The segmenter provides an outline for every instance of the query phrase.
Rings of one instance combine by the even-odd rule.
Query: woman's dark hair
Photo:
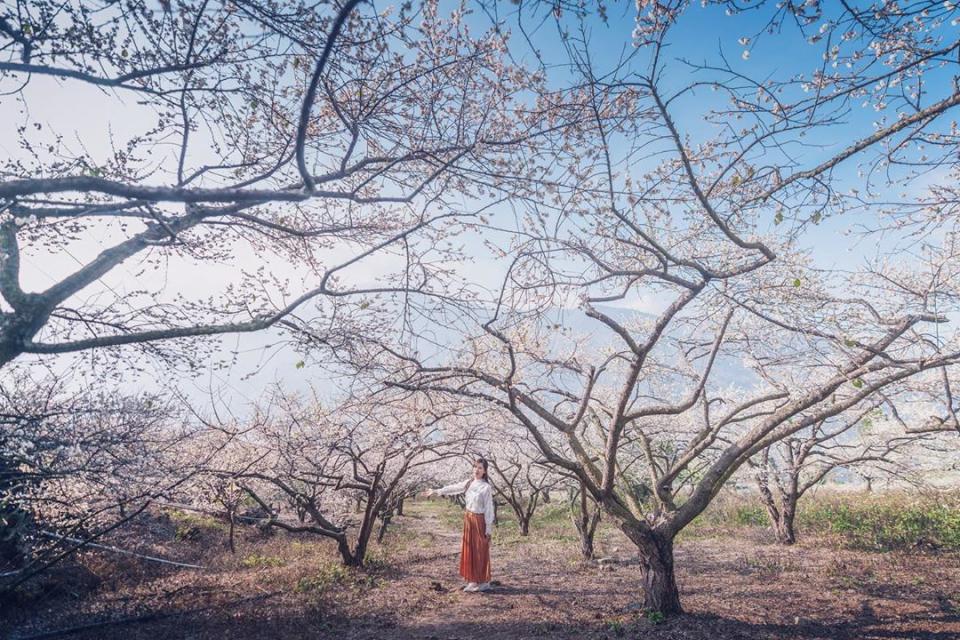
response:
[[[477,457],[474,464],[481,464],[483,468],[484,474],[482,479],[487,482],[489,482],[488,473],[488,462],[485,458],[481,457]]]

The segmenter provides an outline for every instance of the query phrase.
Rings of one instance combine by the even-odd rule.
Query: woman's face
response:
[[[474,478],[478,480],[483,479],[484,475],[484,469],[482,464],[475,461],[473,469],[474,474]]]

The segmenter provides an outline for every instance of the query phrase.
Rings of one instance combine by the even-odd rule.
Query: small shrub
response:
[[[179,525],[175,528],[174,537],[175,541],[188,541],[195,540],[198,538],[200,531],[198,528],[189,526]]]
[[[843,545],[856,549],[882,551],[924,549],[960,550],[960,508],[948,504],[930,503],[902,500],[892,495],[885,498],[853,503],[834,501],[817,501],[805,506],[800,511],[800,527],[832,534],[838,537]]]
[[[710,530],[716,525],[709,522],[703,513],[693,519],[690,523],[679,532],[677,540],[680,541],[705,538],[712,536],[714,532]]]
[[[770,522],[765,509],[761,506],[739,505],[734,512],[734,523],[740,526],[768,526]]]
[[[286,563],[282,558],[275,556],[267,556],[256,554],[252,554],[245,557],[241,560],[241,565],[247,568],[272,567],[283,567]]]
[[[341,564],[332,562],[321,566],[317,573],[311,576],[301,578],[298,582],[295,591],[299,593],[322,593],[331,587],[343,583],[349,575],[349,570]]]
[[[622,622],[618,620],[608,620],[605,625],[607,630],[617,636],[620,636],[624,635],[624,627]]]
[[[698,515],[683,531],[692,537],[713,535],[712,529],[721,529],[760,526],[764,527],[770,524],[765,508],[759,502],[759,498],[751,496],[745,496],[728,493],[724,493],[717,497],[704,512]]]
[[[385,550],[380,549],[376,551],[368,553],[364,561],[364,568],[369,571],[377,572],[386,570],[390,565]]]
[[[226,524],[208,515],[176,510],[168,510],[166,513],[175,526],[174,536],[176,541],[196,540],[204,530],[226,531],[227,527]]]
[[[662,623],[665,619],[664,613],[654,610],[647,610],[645,614],[647,621],[654,625]]]
[[[800,499],[796,523],[796,527],[801,538],[807,533],[833,536],[839,545],[860,550],[882,551],[928,549],[951,551],[960,551],[960,494],[942,494],[932,499],[914,494],[890,492],[870,494],[825,491],[815,495],[810,495]],[[771,526],[757,495],[723,493],[681,532],[682,539],[713,535],[716,529]]]
[[[371,574],[364,574],[357,578],[356,584],[360,587],[367,589],[375,589],[381,587],[385,582],[383,579]]]

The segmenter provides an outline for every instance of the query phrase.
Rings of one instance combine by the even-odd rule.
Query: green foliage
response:
[[[655,625],[661,623],[665,620],[665,616],[662,612],[650,609],[645,611],[645,617],[650,623]]]
[[[577,535],[570,519],[569,506],[563,498],[538,506],[530,524],[529,537],[520,536],[520,526],[515,514],[509,506],[498,507],[498,514],[499,522],[496,528],[496,536],[499,544],[510,543],[521,543],[531,539],[540,540],[551,540],[573,542],[577,541]]]
[[[184,511],[174,510],[168,510],[166,513],[175,526],[174,538],[178,541],[194,540],[200,535],[203,530],[209,530],[224,531],[228,528],[226,524],[208,515]]]
[[[179,525],[192,526],[199,528],[217,529],[221,530],[225,528],[225,524],[219,520],[206,514],[175,510],[170,510],[166,512],[172,521]]]
[[[935,499],[900,493],[884,493],[870,494],[837,492],[804,497],[799,501],[796,525],[800,537],[807,534],[832,536],[839,545],[855,549],[879,551],[926,549],[960,551],[960,494],[941,496]],[[771,526],[766,511],[756,496],[745,496],[728,493],[720,496],[681,533],[684,538],[712,535],[713,530]]]
[[[864,550],[881,551],[924,549],[929,550],[960,551],[960,493],[928,498],[913,494],[887,492],[872,494],[823,491],[801,498],[795,523],[800,539],[805,535],[829,536],[840,546]],[[767,513],[756,495],[746,495],[724,492],[680,533],[680,540],[713,536],[720,530],[733,530],[747,528],[765,528],[771,526]],[[569,506],[559,501],[541,507],[534,517],[529,538],[519,537],[515,515],[507,508],[500,508],[500,522],[496,534],[499,544],[524,543],[539,540],[554,540],[574,543],[578,539],[569,518]],[[459,526],[462,521],[462,508],[445,501],[418,502],[417,507],[432,512],[451,526]]]
[[[798,519],[800,527],[837,535],[844,545],[853,548],[880,551],[922,549],[960,550],[960,508],[956,505],[901,500],[891,496],[884,500],[854,501],[815,501],[801,507]]]
[[[534,516],[532,525],[539,526],[566,526],[569,521],[569,509],[566,503],[561,500],[554,500],[549,504],[540,506]]]
[[[285,565],[287,563],[282,558],[275,556],[267,556],[256,554],[252,554],[245,557],[241,561],[241,565],[248,568],[271,567],[280,567]]]
[[[740,526],[769,526],[770,522],[765,508],[759,505],[738,505],[734,511],[734,522]]]
[[[765,509],[756,498],[747,498],[726,493],[717,497],[708,509],[694,519],[681,533],[684,537],[698,537],[702,535],[712,535],[711,529],[723,529],[760,526],[765,527],[770,525]]]
[[[330,562],[322,565],[314,575],[301,578],[298,582],[294,590],[298,593],[323,593],[331,587],[344,583],[349,576],[349,569],[340,563],[334,562]]]
[[[618,620],[608,620],[605,624],[607,631],[612,633],[617,636],[623,636],[625,631],[624,626],[622,622]]]
[[[340,587],[344,589],[373,589],[382,586],[384,579],[375,575],[381,570],[388,567],[384,551],[378,555],[368,556],[363,569],[348,567],[336,560],[330,560],[320,565],[318,569],[314,574],[300,578],[295,587],[294,592],[321,596],[334,587]]]
[[[174,535],[174,539],[177,541],[187,541],[196,539],[199,530],[188,526],[180,526],[178,525],[175,530]]]

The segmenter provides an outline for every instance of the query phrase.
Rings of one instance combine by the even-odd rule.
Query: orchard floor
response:
[[[225,532],[213,521],[153,517],[113,543],[136,547],[138,551],[205,565],[205,570],[178,569],[99,552],[85,554],[82,567],[65,568],[31,593],[0,609],[0,638],[19,639],[57,637],[91,640],[232,639],[396,639],[449,640],[526,638],[773,639],[960,639],[960,558],[956,554],[860,552],[840,549],[824,540],[806,539],[788,549],[771,544],[763,528],[742,528],[731,532],[701,531],[680,541],[676,556],[679,583],[687,615],[653,624],[639,608],[638,576],[629,545],[617,531],[606,527],[598,534],[600,554],[620,560],[610,570],[578,559],[576,541],[561,511],[523,539],[510,523],[494,537],[493,562],[497,589],[487,594],[463,594],[457,571],[459,532],[457,507],[434,500],[408,505],[408,515],[397,518],[383,545],[373,544],[370,567],[362,571],[342,570],[333,557],[332,543],[310,537],[260,534],[249,528],[238,533],[236,555],[224,549]]]

